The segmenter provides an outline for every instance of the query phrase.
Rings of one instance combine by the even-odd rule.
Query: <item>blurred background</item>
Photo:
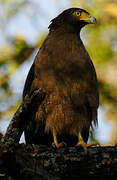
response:
[[[90,141],[98,141],[102,144],[109,144],[114,145],[117,141],[117,71],[117,0],[49,0],[0,0],[0,131],[4,134],[12,117],[22,100],[22,92],[25,80],[28,72],[32,63],[37,52],[48,32],[48,27],[50,20],[56,16],[66,8],[75,7],[79,7],[85,9],[91,13],[91,15],[96,17],[98,22],[97,26],[91,25],[85,27],[82,31],[81,36],[84,43],[92,59],[95,66],[99,82],[100,102],[100,106],[98,112],[99,123],[98,128],[95,128],[90,134]]]

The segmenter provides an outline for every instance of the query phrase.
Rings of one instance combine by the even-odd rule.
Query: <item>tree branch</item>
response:
[[[68,179],[72,180],[87,176],[98,177],[103,177],[115,175],[117,174],[117,147],[89,147],[86,153],[82,148],[74,147],[55,149],[51,147],[41,146],[36,146],[21,144],[16,147],[14,152],[10,153],[6,158],[6,162],[4,169],[4,173],[5,173],[15,179],[20,178],[18,179],[45,180],[61,180]],[[9,160],[10,157],[10,162]]]
[[[97,177],[103,177],[115,175],[116,177],[117,171],[117,147],[90,147],[85,151],[79,147],[69,147],[57,149],[53,148],[54,147],[32,145],[18,144],[22,133],[34,114],[41,103],[45,97],[45,93],[39,89],[34,91],[29,95],[25,97],[23,102],[14,115],[13,119],[12,119],[5,135],[0,145],[0,176],[4,176],[1,178],[4,180],[17,180],[21,179],[26,180],[28,179],[33,180],[61,180],[68,179],[73,180],[84,177],[88,176]]]
[[[21,136],[25,128],[30,121],[32,116],[35,115],[36,112],[40,104],[41,104],[45,97],[45,93],[40,89],[38,89],[32,92],[28,95],[26,95],[22,103],[14,115],[14,116],[11,121],[8,127],[4,139],[3,137],[3,141],[4,143],[12,146],[15,143],[19,143],[20,139]]]

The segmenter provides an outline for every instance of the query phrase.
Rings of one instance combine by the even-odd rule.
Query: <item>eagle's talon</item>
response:
[[[81,141],[83,142],[78,142],[76,145],[76,147],[81,147],[86,151],[88,146],[85,142]]]
[[[56,148],[56,146],[54,142],[53,141],[52,146],[55,150]]]
[[[66,147],[68,145],[64,142],[63,142],[56,144],[53,142],[52,145],[53,148],[59,148]]]

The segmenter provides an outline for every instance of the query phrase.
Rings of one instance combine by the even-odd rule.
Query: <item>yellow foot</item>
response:
[[[88,146],[87,147],[97,146],[101,146],[100,145],[99,143],[91,143],[86,145]]]
[[[96,146],[100,146],[98,145],[100,144],[96,143],[87,144],[83,141],[81,141],[77,143],[76,146],[78,147],[80,147],[78,146],[83,147],[84,150],[87,150],[88,147]]]
[[[56,143],[58,144],[52,143],[52,147],[53,145],[54,149],[55,147],[58,148],[66,147],[68,145],[64,142],[60,142],[62,143]]]
[[[77,147],[81,147],[85,150],[87,150],[87,146],[88,147],[86,143],[83,141],[79,141],[76,145]]]
[[[53,129],[53,137],[54,143],[52,143],[52,145],[55,149],[55,147],[58,148],[64,147],[68,145],[67,144],[63,142],[59,143],[58,144],[57,135],[55,129]]]
[[[97,143],[86,144],[80,132],[78,134],[78,144],[77,142],[76,146],[80,146],[83,147],[84,150],[87,150],[87,148],[93,146],[97,146],[98,145],[99,147],[99,144]]]

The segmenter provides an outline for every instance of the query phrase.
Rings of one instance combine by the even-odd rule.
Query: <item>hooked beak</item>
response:
[[[96,18],[91,16],[88,20],[87,22],[90,24],[97,24]]]
[[[88,13],[84,12],[82,12],[80,18],[79,17],[80,20],[85,22],[87,24],[96,24],[97,23],[96,18],[92,16]]]

